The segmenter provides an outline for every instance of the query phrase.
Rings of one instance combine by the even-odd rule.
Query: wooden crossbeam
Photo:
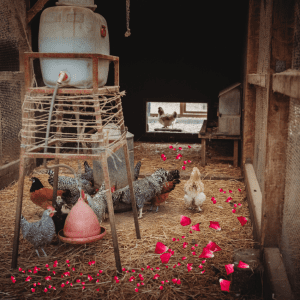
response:
[[[28,11],[27,10],[27,14],[26,21],[28,25],[36,15],[39,11],[40,12],[49,0],[38,0],[34,6]]]

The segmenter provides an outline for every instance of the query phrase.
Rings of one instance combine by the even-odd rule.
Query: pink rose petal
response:
[[[32,290],[30,291],[35,292],[35,289],[33,288],[30,289]]]
[[[227,274],[228,275],[234,272],[234,264],[228,264],[226,265],[225,266],[225,267]]]
[[[226,194],[226,191],[223,191],[224,194]]]
[[[173,279],[172,280],[172,281],[174,284],[177,283],[177,279],[175,278]]]
[[[249,268],[249,265],[241,261],[239,261],[239,263],[237,267],[240,268]]]
[[[230,281],[222,279],[219,279],[220,284],[221,288],[222,291],[226,291],[229,292],[230,283],[231,283]]]
[[[176,148],[173,148],[174,151],[176,151]]]
[[[204,274],[205,272],[205,270],[201,271],[201,274]]]
[[[229,193],[232,193],[232,190],[229,190]]]
[[[159,286],[159,289],[162,290],[163,290],[163,286]]]
[[[178,286],[180,283],[181,285],[181,280],[179,278],[177,281]]]
[[[188,163],[191,163],[191,160],[188,160]]]
[[[182,147],[177,148],[180,150],[182,150]]]
[[[114,281],[117,283],[119,283],[119,280]]]
[[[237,218],[243,227],[247,222],[247,218],[246,218],[242,216],[238,217]]]
[[[165,157],[164,157],[162,158],[164,162],[167,158]]]
[[[239,192],[241,192],[241,189],[238,189]]]
[[[138,292],[140,290],[137,288],[135,288],[135,292]]]
[[[145,285],[146,284],[142,282],[141,285]]]
[[[221,188],[218,190],[221,192],[223,192],[223,189]]]
[[[122,271],[126,271],[126,269],[124,268],[122,268]]]
[[[203,260],[202,263],[203,264],[207,261],[205,260]]]
[[[208,249],[209,248],[204,247],[202,252],[199,257],[200,258],[210,258],[214,257],[214,256],[213,252]]]
[[[66,260],[67,265],[69,262],[69,260]]]
[[[206,248],[213,252],[221,251],[222,250],[215,242],[209,241],[210,242],[206,245],[205,249]]]
[[[187,164],[187,161],[184,161],[184,164]]]
[[[211,228],[215,229],[219,231],[221,230],[221,228],[218,222],[210,221],[210,224],[209,228]]]
[[[213,200],[213,204],[216,204],[217,201],[215,200]]]
[[[189,146],[188,144],[188,148],[191,148],[190,144]]]
[[[192,255],[196,255],[196,252],[192,252]]]
[[[183,260],[187,259],[187,257],[182,257],[182,261]]]
[[[137,283],[137,287],[141,286],[140,285],[140,283]]]
[[[45,287],[43,291],[46,292],[49,290],[46,288]]]
[[[161,242],[157,242],[155,250],[155,253],[160,254],[161,254],[167,251],[168,249],[169,248],[162,243]]]
[[[190,228],[195,231],[200,231],[200,227],[199,229],[200,223],[198,223],[194,225]]]
[[[236,211],[236,209],[232,209],[232,213],[235,213]]]
[[[185,170],[187,168],[184,166],[182,166],[182,170]]]
[[[237,204],[240,206],[242,206],[242,204],[240,203]]]
[[[181,215],[180,223],[182,226],[186,226],[191,224],[191,219],[188,217]]]
[[[150,268],[151,271],[153,271],[153,268]]]
[[[176,238],[172,238],[172,241],[176,241]]]
[[[237,207],[237,204],[235,202],[234,207]]]
[[[199,246],[197,245],[199,244],[195,244],[195,247]]]
[[[177,266],[180,266],[182,264],[179,262],[178,261]]]
[[[168,147],[171,149],[174,147],[171,145]]]
[[[161,254],[160,257],[161,261],[163,264],[167,264],[169,261],[172,255],[170,254],[172,253],[163,253],[165,254]]]
[[[204,267],[200,264],[198,267],[201,269]]]

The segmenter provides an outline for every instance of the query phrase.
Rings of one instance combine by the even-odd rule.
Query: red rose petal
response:
[[[211,228],[215,229],[219,231],[221,230],[221,228],[218,222],[210,221],[210,224],[209,228]]]
[[[191,219],[188,217],[181,215],[180,223],[182,226],[186,226],[191,224]]]
[[[157,242],[155,250],[155,253],[160,254],[161,254],[167,251],[168,249],[169,248],[162,243],[161,242]]]
[[[229,292],[230,283],[231,283],[230,281],[222,279],[219,279],[220,284],[221,288],[222,291],[226,291]]]
[[[226,265],[225,266],[225,267],[227,274],[228,275],[234,272],[234,264],[228,264]]]
[[[187,168],[184,166],[182,166],[182,170],[185,170]]]
[[[188,144],[188,148],[191,148],[190,144],[189,146]]]
[[[174,147],[171,145],[168,147],[171,149]]]
[[[243,227],[247,222],[247,218],[246,218],[242,216],[238,217],[237,218]]]
[[[235,213],[236,211],[236,209],[232,209],[232,213]]]
[[[202,252],[199,257],[200,258],[210,258],[214,257],[214,256],[213,252],[208,249],[209,248],[204,247]]]
[[[221,251],[222,249],[215,243],[211,241],[208,241],[210,242],[206,245],[205,249],[206,248],[213,252]]]
[[[198,223],[194,225],[190,228],[195,231],[200,231],[200,227],[199,229],[200,223]]]
[[[239,261],[239,263],[237,267],[240,268],[249,268],[249,265],[241,261]]]

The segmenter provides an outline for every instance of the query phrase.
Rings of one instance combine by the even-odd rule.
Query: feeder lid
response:
[[[94,0],[58,0],[58,2],[56,2],[56,5],[61,6],[71,6],[84,7],[92,9],[94,11],[97,7],[97,5],[94,5]]]

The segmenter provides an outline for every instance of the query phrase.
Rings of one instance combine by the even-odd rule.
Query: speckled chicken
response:
[[[93,169],[90,167],[87,161],[84,161],[84,163],[85,173],[81,174],[79,174],[79,178],[85,180],[86,180],[92,183],[93,186],[94,184]]]
[[[187,206],[189,206],[189,209],[192,209],[194,205],[198,208],[199,212],[203,210],[200,207],[206,199],[206,195],[204,193],[204,185],[201,180],[200,173],[199,169],[196,167],[194,167],[189,180],[186,183],[184,187],[184,193],[185,191],[184,199]]]
[[[139,215],[138,219],[142,217],[142,210],[144,206],[145,202],[149,201],[156,196],[161,194],[163,187],[166,182],[171,181],[180,177],[178,170],[171,171],[167,171],[161,168],[157,170],[151,175],[139,180],[133,182],[133,187],[135,195],[136,201],[137,206],[139,210]],[[130,191],[129,184],[123,188],[116,191],[115,193],[125,193],[120,197],[120,201],[129,204],[131,203]]]
[[[34,248],[38,256],[40,257],[38,250],[39,246],[46,257],[47,255],[43,248],[47,245],[51,243],[52,240],[55,235],[55,226],[52,217],[55,212],[54,208],[49,206],[47,210],[45,210],[42,217],[39,221],[30,223],[21,215],[20,225],[21,227],[23,237],[34,246]]]
[[[77,183],[75,179],[67,176],[58,176],[58,190],[67,190],[71,191],[69,196],[65,198],[66,203],[69,205],[73,205],[76,203],[80,196],[80,191],[79,191]],[[81,184],[82,188],[83,189],[85,193],[92,194],[94,193],[95,189],[88,180],[84,179],[79,179],[79,184]],[[54,182],[54,171],[50,169],[47,172],[49,176],[48,181],[51,186],[53,186]]]
[[[105,218],[106,220],[106,215],[108,212],[106,196],[105,183],[103,183],[98,191],[94,196],[93,199],[90,195],[86,194],[86,200],[97,216],[97,217],[100,224]],[[124,196],[124,192],[116,192],[113,188],[111,189],[112,193],[113,206],[115,206],[117,202],[119,202],[122,196],[123,197]],[[138,178],[139,174],[141,165],[141,161],[138,161],[134,169],[134,180],[135,182]]]
[[[55,214],[52,218],[55,225],[55,231],[57,235],[58,233],[58,232],[64,228],[65,221],[72,207],[67,205],[64,201],[60,196],[57,196],[56,204],[55,208],[56,212]]]

